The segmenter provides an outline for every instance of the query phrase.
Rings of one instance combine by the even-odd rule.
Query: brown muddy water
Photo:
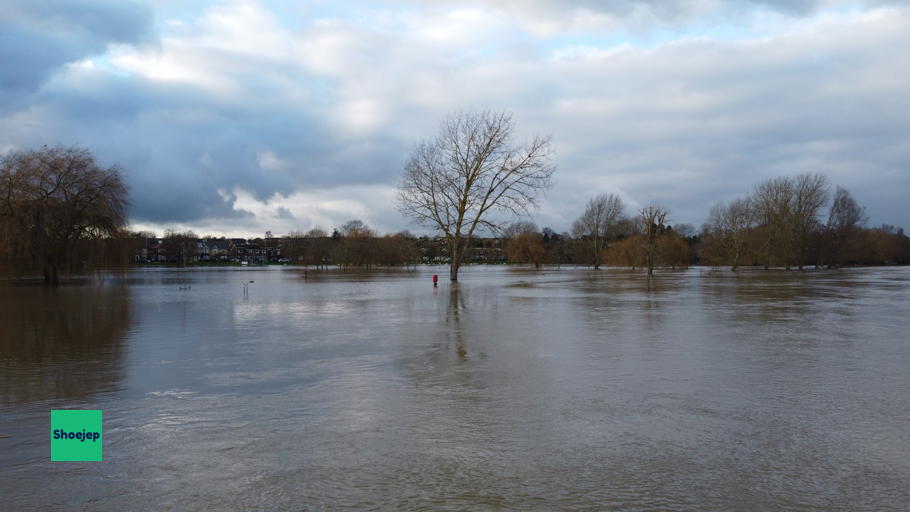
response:
[[[360,275],[310,272],[306,280],[298,269],[145,269],[54,288],[0,282],[0,510],[718,510],[884,511],[910,508],[910,268],[801,272],[666,271],[649,281],[640,272],[565,269],[540,272],[500,267],[468,267],[456,288],[444,281],[434,290],[429,277],[442,268]],[[59,464],[49,461],[49,412],[53,409],[103,409],[104,462]]]

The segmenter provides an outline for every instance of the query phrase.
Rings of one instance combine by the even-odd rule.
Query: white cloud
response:
[[[410,227],[394,210],[394,186],[409,150],[417,139],[434,135],[440,119],[449,111],[465,108],[504,108],[514,112],[521,138],[534,133],[551,133],[558,152],[556,185],[546,198],[536,222],[565,230],[590,194],[618,192],[633,206],[658,201],[670,207],[675,220],[700,225],[712,202],[745,193],[754,182],[778,173],[825,172],[867,204],[873,221],[910,224],[895,190],[910,187],[904,164],[910,157],[904,134],[910,131],[910,55],[903,50],[910,37],[910,10],[901,7],[853,8],[842,2],[653,2],[601,2],[540,0],[532,2],[402,3],[352,9],[352,14],[330,16],[308,4],[299,19],[282,18],[258,2],[232,2],[206,8],[198,17],[168,24],[157,46],[113,46],[106,57],[114,68],[131,73],[129,81],[96,65],[75,64],[46,85],[47,95],[0,119],[0,147],[44,144],[52,136],[135,156],[132,169],[148,182],[177,183],[202,207],[182,219],[173,207],[145,213],[148,218],[167,214],[198,231],[258,233],[270,228],[277,233],[319,225],[330,228],[357,217],[386,232]],[[92,101],[96,112],[106,107],[115,112],[135,95],[124,83],[147,95],[127,112],[91,125],[74,106]],[[739,28],[734,37],[711,34],[711,23],[720,19]],[[84,87],[107,78],[121,96],[112,100],[103,87]],[[635,40],[638,30],[664,32],[660,39]]]
[[[390,222],[380,205],[387,205],[395,200],[395,188],[388,186],[350,186],[330,189],[316,189],[296,192],[286,195],[277,193],[266,199],[258,199],[251,192],[238,187],[231,191],[219,190],[218,193],[224,201],[230,203],[232,210],[246,215],[240,217],[200,219],[192,222],[165,223],[145,222],[135,222],[132,228],[162,233],[169,228],[181,231],[193,230],[199,233],[210,233],[228,236],[249,237],[260,236],[266,230],[272,230],[277,236],[295,231],[306,231],[316,226],[329,231],[353,219],[360,219],[381,232],[394,232],[403,229],[399,224]]]

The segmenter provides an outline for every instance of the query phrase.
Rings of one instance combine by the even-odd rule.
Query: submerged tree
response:
[[[830,207],[827,223],[825,227],[823,256],[829,266],[842,264],[848,251],[849,241],[857,236],[859,229],[865,222],[865,209],[856,202],[846,189],[838,186],[832,203]]]
[[[624,205],[619,197],[613,194],[602,194],[589,200],[585,210],[579,218],[573,223],[573,234],[577,237],[588,237],[592,243],[593,257],[593,265],[595,270],[599,269],[601,262],[601,255],[606,246],[606,241],[611,235],[615,235],[616,229],[623,215]]]
[[[792,245],[791,260],[795,260],[797,266],[801,270],[810,252],[814,234],[820,226],[819,215],[827,200],[828,194],[828,188],[826,176],[819,174],[802,174],[793,179],[793,194],[790,229]]]
[[[333,261],[343,267],[369,267],[375,256],[376,248],[374,244],[376,233],[361,220],[355,219],[347,222],[340,228],[341,237],[340,242],[334,249]]]
[[[765,270],[774,265],[778,258],[783,258],[785,262],[789,263],[788,255],[779,249],[789,246],[790,242],[788,225],[792,208],[792,181],[788,178],[781,177],[768,180],[756,186],[752,196],[755,219],[762,231],[762,250]]]
[[[166,261],[179,263],[182,267],[194,261],[195,251],[196,245],[199,237],[192,231],[179,232],[173,229],[166,229],[160,250],[164,254]]]
[[[0,222],[3,226],[4,237],[3,258],[8,264],[21,269],[41,268],[47,283],[59,283],[60,268],[67,263],[75,246],[79,241],[107,238],[117,235],[125,225],[128,200],[127,188],[117,167],[102,168],[88,150],[74,147],[45,147],[39,150],[15,152],[0,158]]]
[[[803,174],[793,178],[781,177],[768,180],[757,186],[752,195],[752,202],[755,219],[764,235],[762,242],[766,269],[779,261],[788,269],[795,264],[801,269],[807,259],[814,234],[819,225],[819,214],[827,199],[827,179],[821,174]]]
[[[505,242],[504,250],[506,259],[511,263],[530,263],[534,264],[535,268],[539,268],[543,263],[546,255],[546,250],[543,243],[543,236],[538,232],[536,224],[528,222],[516,222],[509,226],[505,231],[503,235]]]
[[[450,260],[450,280],[456,282],[463,255],[478,228],[499,231],[503,225],[494,214],[526,214],[536,207],[537,194],[549,187],[555,167],[552,162],[549,138],[537,136],[521,146],[512,142],[514,123],[509,113],[486,112],[461,112],[448,117],[443,123],[439,134],[435,139],[419,143],[407,163],[398,190],[398,206],[401,212],[424,224],[440,231],[445,239]]]
[[[727,204],[719,203],[712,208],[705,230],[718,244],[725,259],[731,266],[731,270],[736,271],[747,253],[747,230],[753,226],[755,216],[751,200],[747,199],[736,199]]]
[[[653,269],[656,263],[658,248],[658,237],[663,233],[668,212],[666,209],[652,205],[644,208],[640,212],[643,231],[643,247],[648,276],[653,276]]]

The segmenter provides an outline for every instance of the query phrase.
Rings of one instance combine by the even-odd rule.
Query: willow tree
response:
[[[68,263],[76,244],[81,241],[109,238],[118,234],[125,225],[128,200],[126,187],[118,167],[102,168],[88,150],[74,147],[45,147],[38,150],[14,152],[0,158],[0,226],[4,237],[2,250],[3,262],[17,270],[30,270],[41,268],[47,283],[58,283],[60,268]]]
[[[535,207],[538,194],[549,187],[555,167],[552,162],[549,137],[536,136],[521,145],[513,142],[514,122],[507,112],[462,112],[451,115],[444,121],[436,138],[418,143],[406,164],[398,190],[398,206],[400,211],[418,222],[438,230],[445,238],[450,261],[450,281],[457,281],[461,261],[471,239],[480,228],[498,232],[503,226],[503,217],[526,214]]]

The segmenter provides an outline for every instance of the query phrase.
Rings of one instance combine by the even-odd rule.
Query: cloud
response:
[[[0,104],[9,105],[20,101],[46,81],[52,73],[66,64],[82,60],[90,56],[103,53],[111,43],[135,44],[149,41],[152,37],[153,12],[147,5],[136,2],[113,0],[96,1],[82,0],[71,1],[53,0],[37,2],[25,0],[8,0],[0,4],[0,70]]]
[[[261,231],[270,230],[277,234],[285,234],[295,231],[305,231],[317,227],[330,231],[353,219],[359,219],[383,232],[394,232],[402,229],[400,219],[394,214],[390,215],[385,205],[395,200],[395,187],[386,185],[374,186],[353,185],[324,189],[314,189],[299,191],[286,195],[278,193],[262,200],[249,191],[239,187],[229,192],[222,190],[218,192],[223,201],[235,214],[231,216],[212,216],[190,222],[153,223],[138,221],[133,223],[133,228],[160,232],[165,227],[174,228],[180,231],[192,230],[203,233],[215,233],[230,236],[261,236]]]
[[[675,222],[701,223],[713,202],[744,194],[758,181],[781,173],[824,172],[867,205],[872,221],[910,224],[898,191],[910,188],[905,165],[910,156],[903,134],[910,133],[910,57],[902,50],[910,34],[910,10],[868,2],[857,7],[840,2],[568,2],[534,2],[412,3],[271,5],[248,1],[226,2],[178,16],[170,4],[156,4],[156,32],[150,35],[142,5],[126,4],[137,13],[132,31],[74,20],[84,28],[43,28],[38,15],[15,2],[15,30],[42,33],[48,40],[61,41],[77,33],[88,42],[77,50],[51,50],[45,67],[0,114],[0,149],[62,143],[90,147],[104,163],[124,166],[132,189],[134,224],[153,227],[176,226],[233,233],[334,227],[357,217],[384,231],[413,227],[394,210],[393,192],[405,159],[417,140],[434,135],[447,111],[469,108],[501,108],[514,112],[520,139],[539,132],[553,135],[559,171],[536,219],[538,225],[567,230],[589,196],[601,192],[617,192],[635,208],[655,201],[669,207]],[[572,19],[609,23],[607,33],[577,37],[578,30],[596,32],[608,25],[583,27]],[[658,32],[673,24],[681,26],[657,38],[636,35],[642,26]],[[725,16],[736,30],[716,34],[713,23]],[[538,23],[554,22],[550,30],[533,28]]]

